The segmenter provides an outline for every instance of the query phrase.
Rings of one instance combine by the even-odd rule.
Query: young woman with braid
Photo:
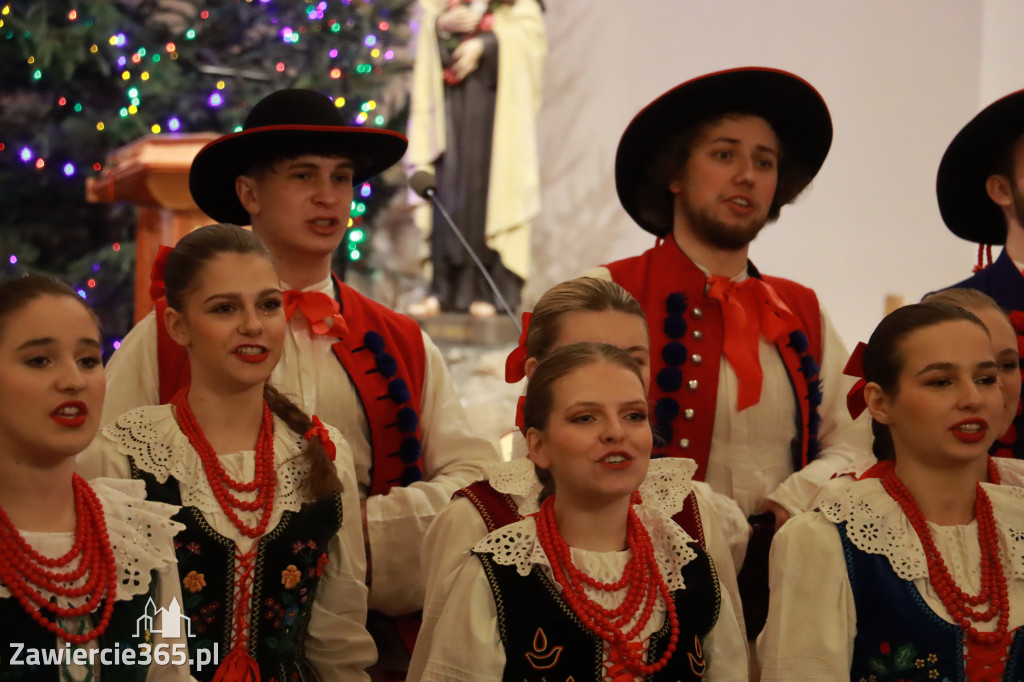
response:
[[[88,483],[74,471],[75,457],[96,435],[104,399],[105,383],[98,325],[92,311],[69,286],[46,277],[28,277],[0,283],[0,383],[6,395],[0,407],[0,679],[44,682],[119,681],[185,681],[190,679],[184,635],[171,637],[170,628],[139,627],[157,608],[170,609],[174,600],[182,601],[171,540],[181,527],[170,519],[177,508],[144,500],[144,485],[133,481],[101,480]]]
[[[279,280],[264,245],[250,232],[232,225],[212,225],[184,236],[167,256],[164,277],[168,307],[164,317],[170,337],[188,351],[191,381],[169,404],[133,409],[109,424],[82,459],[82,469],[88,473],[137,478],[146,481],[149,497],[182,505],[178,519],[186,526],[176,543],[185,609],[196,632],[189,645],[198,649],[217,643],[226,654],[215,672],[192,670],[198,680],[268,680],[275,679],[368,680],[364,668],[375,660],[375,649],[364,627],[366,611],[365,560],[354,471],[348,445],[336,430],[304,414],[266,382],[281,355],[286,322]]]

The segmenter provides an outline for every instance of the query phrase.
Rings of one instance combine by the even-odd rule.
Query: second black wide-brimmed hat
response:
[[[1024,132],[1024,89],[1001,98],[981,111],[959,131],[947,148],[940,163],[937,175],[936,190],[941,217],[951,232],[964,239],[983,244],[1004,244],[1006,237],[1006,222],[1001,209],[988,196],[986,185],[987,177],[994,173],[1001,156],[1009,151],[1011,146]]]
[[[821,167],[830,148],[833,132],[830,114],[824,100],[813,86],[792,73],[765,67],[743,67],[708,74],[680,84],[657,98],[636,115],[621,137],[615,161],[616,185],[620,201],[627,212],[645,230],[659,236],[665,236],[664,231],[650,222],[641,210],[642,197],[650,196],[650,189],[662,190],[668,195],[668,188],[652,188],[648,168],[658,150],[673,133],[720,113],[751,113],[761,116],[770,123],[789,157],[795,160],[808,175],[806,183],[796,189],[801,191]]]
[[[316,91],[303,89],[284,89],[268,95],[254,106],[245,121],[242,131],[223,136],[209,143],[199,151],[190,168],[189,185],[192,197],[202,211],[217,221],[245,225],[251,218],[238,199],[235,189],[235,179],[256,161],[291,150],[328,155],[344,155],[355,164],[354,183],[361,183],[391,166],[403,157],[408,143],[403,135],[389,130],[347,126],[341,113],[330,98]]]

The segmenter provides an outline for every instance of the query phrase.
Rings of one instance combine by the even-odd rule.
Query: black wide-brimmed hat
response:
[[[218,138],[200,149],[190,168],[189,185],[192,197],[202,211],[217,221],[245,225],[250,222],[250,216],[238,199],[235,188],[236,177],[260,160],[297,153],[309,153],[346,156],[355,166],[354,183],[361,183],[391,166],[403,157],[408,143],[404,135],[388,130],[347,126],[340,112],[330,98],[316,91],[301,89],[284,89],[266,96],[254,106],[245,121],[242,131]]]
[[[986,187],[987,178],[995,172],[1000,158],[1024,132],[1024,89],[1003,97],[986,107],[961,129],[948,146],[941,160],[937,175],[936,190],[941,217],[951,232],[963,239],[983,244],[1004,244],[1006,237],[1006,222],[1001,208],[990,199]]]
[[[793,74],[780,70],[762,67],[742,67],[708,74],[680,84],[657,98],[636,115],[621,137],[615,163],[616,185],[621,204],[633,219],[647,231],[663,238],[667,230],[654,224],[643,209],[644,203],[663,193],[665,201],[672,202],[668,187],[656,187],[649,168],[657,153],[673,134],[718,114],[747,113],[760,116],[769,122],[780,141],[787,159],[793,160],[806,175],[806,181],[794,189],[789,201],[802,191],[821,167],[830,148],[833,132],[830,114],[824,100],[813,86]]]

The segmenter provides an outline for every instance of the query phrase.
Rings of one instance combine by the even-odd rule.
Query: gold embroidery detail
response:
[[[564,647],[562,646],[553,646],[549,649],[546,635],[542,628],[538,628],[533,640],[533,652],[527,652],[525,655],[530,665],[536,670],[547,670],[552,668],[557,664]]]
[[[703,656],[701,643],[699,639],[696,635],[694,638],[694,652],[687,652],[688,657],[691,670],[697,677],[703,677],[706,667],[706,661]]]

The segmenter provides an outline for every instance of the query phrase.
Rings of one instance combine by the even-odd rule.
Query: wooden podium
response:
[[[179,238],[200,226],[215,222],[203,214],[194,203],[188,190],[188,174],[193,158],[203,146],[220,135],[214,133],[160,134],[147,136],[111,152],[100,176],[86,179],[86,200],[95,203],[129,202],[137,207],[135,284],[134,289],[134,319],[137,323],[152,307],[149,292],[150,272],[160,245],[174,245]]]

